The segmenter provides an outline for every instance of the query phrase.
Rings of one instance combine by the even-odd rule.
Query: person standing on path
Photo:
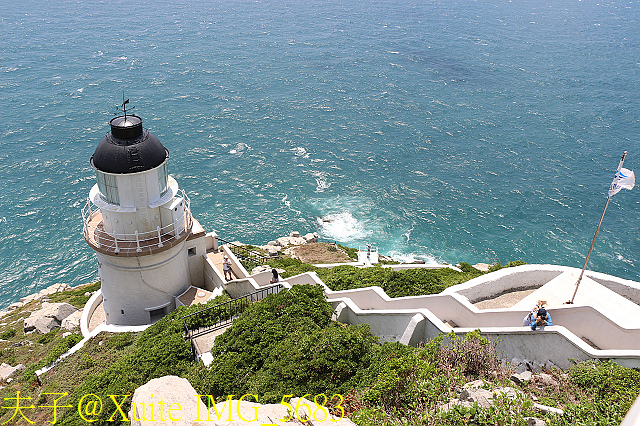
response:
[[[223,261],[223,271],[225,280],[230,281],[233,277],[232,278],[231,262],[228,256],[226,255],[225,254]]]

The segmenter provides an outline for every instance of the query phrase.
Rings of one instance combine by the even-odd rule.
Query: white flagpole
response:
[[[566,303],[568,304],[573,304],[578,288],[584,273],[586,269],[589,258],[594,246],[595,242],[597,236],[610,200],[612,195],[609,195],[602,214],[601,216],[587,256],[583,267],[578,279],[575,285],[576,287],[571,300]],[[613,181],[612,186],[613,188],[618,183],[620,171],[623,165],[627,152],[626,150],[622,156]]]

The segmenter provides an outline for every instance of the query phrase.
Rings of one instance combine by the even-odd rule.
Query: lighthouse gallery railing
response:
[[[185,202],[184,214],[170,223],[161,227],[157,226],[155,230],[140,231],[136,230],[132,233],[125,233],[107,232],[104,228],[104,222],[101,210],[95,206],[88,198],[86,205],[82,208],[83,228],[83,233],[86,241],[91,245],[102,251],[128,255],[138,255],[162,250],[170,247],[180,240],[192,229],[193,221],[190,210],[190,200],[182,189],[177,193]]]

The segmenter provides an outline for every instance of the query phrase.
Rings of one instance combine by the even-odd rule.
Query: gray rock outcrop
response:
[[[14,367],[8,364],[4,363],[3,362],[0,366],[0,381],[4,381],[10,378],[16,374],[14,373],[16,373],[25,369],[25,366],[22,364],[18,364]]]
[[[36,311],[32,312],[30,316],[24,320],[24,332],[26,333],[35,330],[43,334],[47,333],[61,325],[62,321],[78,310],[77,308],[67,303],[53,303],[43,302],[42,308]]]
[[[458,405],[466,407],[470,407],[475,403],[484,408],[489,408],[497,397],[506,397],[511,399],[515,399],[519,396],[523,395],[522,391],[509,387],[499,387],[491,390],[480,388],[487,383],[481,380],[476,380],[476,381],[465,384],[459,398],[451,398],[448,403],[440,405],[438,409],[447,411]]]
[[[61,321],[61,328],[65,329],[70,331],[80,326],[80,323],[83,311],[82,309],[81,309],[74,312],[70,315]]]
[[[198,394],[188,380],[175,376],[165,376],[160,378],[152,379],[144,385],[136,389],[132,398],[131,409],[128,414],[132,426],[170,426],[186,426],[211,424],[211,422],[197,422],[198,414],[202,415],[201,419],[206,420],[207,416],[207,407],[201,400],[194,395]]]
[[[521,373],[516,373],[512,374],[510,378],[514,383],[519,384],[530,381],[532,380],[533,374],[529,371],[525,371]]]

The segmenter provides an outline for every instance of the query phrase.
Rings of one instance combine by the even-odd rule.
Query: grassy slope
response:
[[[125,395],[152,378],[171,373],[188,378],[199,393],[237,393],[250,389],[278,401],[281,393],[337,391],[345,395],[347,410],[360,425],[423,424],[523,424],[525,416],[537,414],[531,408],[531,400],[565,409],[565,417],[546,416],[547,424],[618,424],[640,389],[640,373],[610,364],[580,363],[567,373],[559,370],[550,371],[556,383],[550,386],[535,382],[519,386],[526,396],[516,401],[499,401],[494,409],[454,410],[448,414],[438,413],[433,407],[458,395],[465,382],[480,378],[497,385],[514,385],[507,380],[509,372],[494,362],[484,361],[479,364],[487,368],[468,369],[471,360],[459,354],[490,360],[496,358],[490,347],[477,338],[461,339],[457,350],[442,348],[437,341],[419,349],[393,344],[378,345],[366,329],[350,326],[337,326],[320,319],[327,315],[322,305],[324,300],[311,292],[306,296],[310,301],[304,311],[287,311],[282,301],[272,302],[281,314],[271,317],[272,308],[248,312],[216,346],[227,355],[216,360],[218,367],[233,377],[242,358],[230,356],[231,351],[243,355],[243,333],[256,327],[255,318],[269,331],[253,336],[259,340],[251,344],[271,348],[251,358],[260,359],[260,365],[242,366],[242,371],[252,371],[244,382],[220,381],[222,376],[203,368],[191,358],[188,345],[182,338],[180,317],[186,309],[181,309],[139,335],[102,333],[43,377],[40,387],[29,372],[57,347],[63,346],[62,331],[58,329],[46,335],[24,335],[21,322],[36,306],[35,302],[1,318],[0,331],[10,341],[0,343],[2,361],[14,365],[19,362],[31,367],[22,377],[0,390],[0,399],[14,397],[18,390],[36,405],[52,405],[55,396],[44,393],[69,393],[60,403],[73,405],[56,424],[78,425],[76,402],[84,393]],[[353,286],[378,285],[398,295],[435,291],[481,274],[466,267],[464,273],[436,272],[427,277],[415,274],[391,274],[378,268],[362,274],[347,268],[333,271],[319,270],[328,285],[338,288]],[[25,410],[26,415],[38,425],[52,420],[52,409]],[[284,259],[277,266],[287,269],[286,277],[315,267]],[[72,300],[79,304],[86,288],[71,292],[59,293],[52,301]],[[288,324],[297,324],[283,339],[272,334]],[[310,323],[304,319],[314,308],[323,313]],[[1,409],[0,423],[6,422],[14,412]],[[28,340],[34,343],[11,347],[16,343]],[[113,413],[115,406],[105,406],[105,412]],[[104,419],[94,424],[112,424]]]

